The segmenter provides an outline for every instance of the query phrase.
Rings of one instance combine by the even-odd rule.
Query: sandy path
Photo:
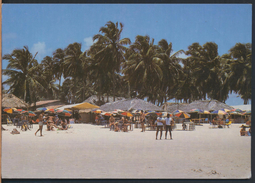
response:
[[[163,140],[155,140],[155,131],[148,131],[141,133],[139,128],[126,133],[122,132],[114,132],[100,126],[95,126],[88,124],[74,124],[72,129],[65,131],[45,131],[45,125],[43,131],[44,137],[33,136],[38,127],[36,124],[31,131],[23,132],[19,135],[12,135],[7,131],[3,131],[2,136],[2,178],[249,178],[251,174],[251,137],[241,137],[239,134],[240,124],[233,124],[231,128],[219,129],[209,129],[209,125],[197,126],[195,131],[173,131],[173,140],[165,140],[163,135]],[[3,125],[10,131],[14,127]],[[180,129],[182,125],[177,124],[177,128]]]

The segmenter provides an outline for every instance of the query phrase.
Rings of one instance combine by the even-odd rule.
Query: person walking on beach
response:
[[[167,133],[169,130],[170,138],[171,140],[172,138],[172,133],[171,135],[172,127],[171,125],[174,123],[172,122],[173,120],[170,116],[170,114],[167,114],[167,118],[165,120],[166,126],[165,139],[167,139]]]
[[[38,125],[39,123],[39,129],[35,132],[35,136],[39,130],[40,132],[40,136],[42,136],[43,123],[44,111],[42,111],[41,114],[40,113],[38,120],[39,118],[39,121]]]
[[[145,132],[145,113],[144,115],[143,110],[141,110],[141,114],[140,119],[142,130],[141,132]]]
[[[162,119],[162,113],[160,113],[159,117],[157,119],[157,126],[156,137],[156,141],[157,139],[159,129],[160,131],[160,141],[162,137],[163,124],[165,121],[163,117]]]

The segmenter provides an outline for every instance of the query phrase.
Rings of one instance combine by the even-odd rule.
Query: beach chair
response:
[[[232,123],[230,120],[229,122],[225,124],[228,128],[229,128],[229,127]]]
[[[7,126],[10,125],[14,124],[13,123],[11,119],[9,118],[7,118]]]
[[[19,128],[23,125],[23,122],[22,121],[18,121],[16,124],[16,127]]]

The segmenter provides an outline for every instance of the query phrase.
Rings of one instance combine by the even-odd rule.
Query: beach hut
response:
[[[73,111],[73,115],[74,113],[74,111],[79,111],[81,118],[81,122],[86,122],[84,123],[92,122],[94,119],[94,115],[90,112],[94,109],[99,108],[99,106],[90,104],[91,103],[84,102],[82,103],[72,104],[63,106],[56,109],[61,110],[68,109]]]
[[[3,94],[2,97],[2,123],[7,123],[7,121],[8,115],[12,115],[12,113],[8,113],[8,114],[3,113],[3,109],[6,108],[21,108],[27,110],[29,107],[29,105],[21,99],[20,99],[14,95],[12,94]]]
[[[14,95],[12,94],[3,94],[2,97],[2,108],[17,108],[28,109],[29,105],[30,104],[28,104],[21,99],[20,99]]]
[[[183,111],[185,112],[189,112],[193,109],[199,109],[205,111],[213,111],[217,110],[226,109],[230,110],[234,109],[233,107],[226,104],[218,101],[216,100],[196,100],[189,104],[185,103],[176,103],[166,107],[167,111],[168,112],[172,113],[173,111],[178,109]],[[203,115],[203,117],[209,116],[207,117],[211,118],[209,120],[213,119],[211,114],[207,114],[208,115]],[[190,117],[193,118],[193,115]],[[197,120],[199,120],[198,118]]]

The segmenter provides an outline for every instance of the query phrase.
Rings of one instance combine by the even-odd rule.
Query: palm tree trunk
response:
[[[128,98],[130,99],[131,98],[130,95],[130,84],[128,80]]]
[[[61,85],[60,87],[61,83],[61,77],[60,75],[59,82],[59,95],[60,97],[61,89]]]
[[[76,88],[76,77],[73,77],[74,87],[73,86],[72,99],[72,104],[75,104],[75,100]]]

